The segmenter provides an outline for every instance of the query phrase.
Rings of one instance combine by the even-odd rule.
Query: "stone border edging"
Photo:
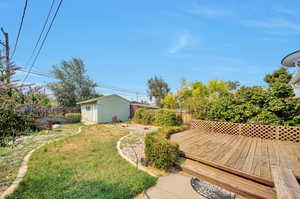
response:
[[[145,172],[150,175],[154,177],[158,177],[158,176],[147,169],[147,167],[145,167],[140,164],[139,163],[137,167],[135,162],[134,162],[126,156],[123,153],[120,147],[122,140],[129,136],[133,134],[133,133],[131,130],[129,134],[124,136],[121,138],[120,139],[117,143],[117,149],[119,154],[122,158],[126,160],[130,163],[136,168]]]
[[[0,199],[4,199],[15,191],[26,174],[28,169],[28,165],[30,158],[34,152],[46,145],[51,143],[54,142],[55,142],[67,137],[61,137],[63,138],[54,139],[56,140],[49,141],[39,146],[28,153],[24,158],[20,168],[19,169],[18,174],[16,178],[10,186],[4,191],[0,197]],[[72,136],[79,134],[81,131],[83,126],[80,126],[78,130],[75,134],[71,135]],[[71,136],[66,136],[69,137]]]

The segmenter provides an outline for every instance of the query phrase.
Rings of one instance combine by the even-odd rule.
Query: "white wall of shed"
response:
[[[110,96],[112,97],[108,97],[101,99],[98,100],[98,123],[105,123],[112,122],[112,118],[115,116],[116,116],[118,120],[124,121],[128,121],[130,114],[130,102],[127,101],[117,96]]]

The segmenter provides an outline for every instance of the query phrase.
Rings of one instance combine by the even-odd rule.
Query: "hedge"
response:
[[[153,111],[142,108],[140,108],[135,112],[133,120],[137,123],[147,125],[153,125],[155,120],[155,112]]]
[[[182,126],[178,127],[166,127],[162,128],[157,131],[147,134],[145,138],[145,150],[146,160],[148,164],[156,168],[166,170],[173,166],[180,156],[182,154],[179,148],[178,144],[174,143],[169,140],[170,135],[184,130],[188,127],[185,126]]]
[[[163,109],[161,109],[157,111],[150,110],[141,108],[136,111],[133,119],[136,123],[148,125],[167,126],[178,126],[182,124],[182,121],[180,117],[174,111]]]
[[[77,123],[81,121],[81,114],[79,113],[68,113],[64,115],[66,116],[65,117],[67,121],[67,123]]]

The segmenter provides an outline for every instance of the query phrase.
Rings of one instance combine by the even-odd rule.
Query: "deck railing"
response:
[[[203,120],[192,120],[191,127],[199,129],[203,132],[208,133],[216,133],[236,135],[241,135],[249,137],[253,137],[274,140],[300,142],[300,127],[284,126],[259,125],[250,124],[246,124],[226,122],[209,121]]]

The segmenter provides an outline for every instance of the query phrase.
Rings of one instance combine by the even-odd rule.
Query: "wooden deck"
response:
[[[296,177],[299,178],[300,160],[300,143],[295,143],[288,141],[266,140],[266,139],[246,137],[246,136],[211,133],[203,133],[196,129],[192,129],[181,133],[176,134],[171,137],[171,140],[175,141],[180,144],[180,149],[184,152],[186,157],[214,167],[267,185],[274,186],[271,168],[274,166],[291,169]]]

